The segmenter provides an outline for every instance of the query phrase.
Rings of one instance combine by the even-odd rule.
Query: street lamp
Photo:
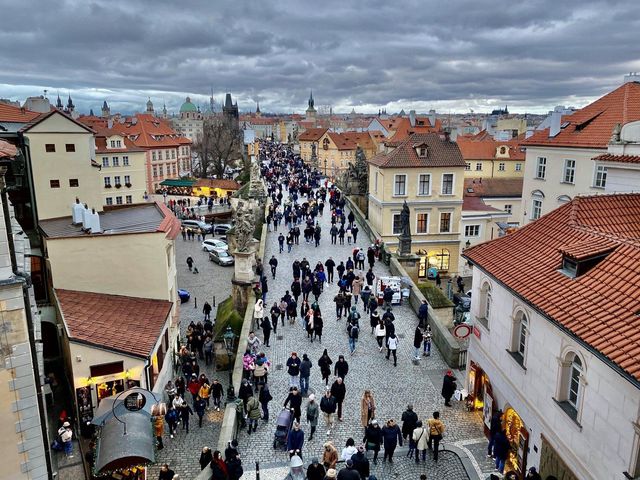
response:
[[[228,357],[229,373],[229,385],[227,391],[227,401],[230,402],[235,400],[235,393],[233,385],[233,370],[232,359],[234,352],[234,347],[236,336],[230,326],[227,327],[223,335],[223,338]]]
[[[467,240],[465,244],[466,248],[468,249],[471,245],[471,244],[470,240]]]
[[[325,156],[324,163],[324,167],[325,165],[324,172],[326,178],[327,175],[327,159]]]

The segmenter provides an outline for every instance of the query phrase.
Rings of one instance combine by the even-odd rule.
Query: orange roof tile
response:
[[[390,129],[395,131],[395,132],[390,139],[393,141],[403,140],[412,134],[421,133],[426,133],[439,132],[441,129],[441,122],[437,119],[435,125],[431,125],[430,121],[428,117],[416,117],[416,125],[412,126],[408,117],[398,117],[394,123],[394,127]],[[423,124],[419,126],[418,122],[423,122]]]
[[[441,139],[439,134],[431,133],[425,134],[414,134],[402,141],[398,143],[394,149],[387,153],[380,153],[368,160],[368,162],[381,168],[396,168],[461,167],[466,166],[457,144],[450,141]],[[426,145],[428,149],[428,154],[426,158],[419,158],[415,149],[422,144]],[[388,142],[384,145],[390,146],[394,142]]]
[[[464,181],[464,195],[469,196],[493,198],[506,197],[522,197],[523,178],[466,178]]]
[[[339,133],[329,132],[328,135],[340,151],[341,150],[356,150],[358,145],[365,150],[377,149],[369,133],[370,132],[353,132],[352,131]]]
[[[563,328],[605,356],[632,380],[640,381],[640,298],[637,294],[640,282],[640,194],[616,194],[577,198],[508,235],[467,249],[462,255]],[[573,279],[558,271],[561,266],[562,251],[570,251],[579,258],[605,251],[611,251],[606,257],[585,273]]]
[[[640,164],[640,155],[620,155],[608,154],[604,154],[593,158],[592,160],[596,161],[607,162],[627,163],[636,164]]]
[[[611,137],[614,126],[619,123],[623,125],[632,121],[640,120],[640,82],[628,82],[590,104],[570,115],[562,118],[562,122],[567,124],[555,137],[549,138],[549,128],[537,131],[529,138],[523,141],[523,145],[546,145],[568,147],[606,148]]]
[[[172,307],[172,303],[168,301],[61,289],[55,289],[56,295],[70,339],[78,342],[101,347],[142,358],[149,358],[163,330]]]
[[[38,117],[41,113],[35,112],[11,105],[0,102],[0,122],[23,123],[27,123],[33,120]]]
[[[309,128],[305,130],[305,131],[298,135],[298,141],[318,141],[324,134],[327,130],[327,128]]]
[[[240,189],[241,185],[234,180],[228,179],[198,179],[195,184],[195,186],[199,187],[218,188],[226,190],[236,190]]]

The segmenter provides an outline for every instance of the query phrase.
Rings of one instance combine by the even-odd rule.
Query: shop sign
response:
[[[478,328],[478,327],[474,325],[473,330],[474,335],[479,339],[481,339],[481,332]]]
[[[484,423],[488,429],[491,427],[493,400],[492,396],[486,391],[486,385],[485,387],[484,398],[483,413],[483,417]]]

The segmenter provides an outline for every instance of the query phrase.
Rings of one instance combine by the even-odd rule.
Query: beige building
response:
[[[94,132],[89,128],[58,111],[54,110],[47,114],[42,115],[21,130],[28,142],[31,156],[32,180],[38,219],[43,220],[69,215],[71,205],[76,197],[80,196],[89,207],[102,211],[103,199],[99,185],[99,169],[95,159]]]
[[[145,150],[134,145],[127,137],[109,129],[99,129],[95,137],[96,155],[96,160],[99,164],[101,181],[102,204],[106,206],[140,203],[146,200],[145,196],[146,186],[145,163]]]
[[[602,193],[606,191],[608,180],[607,163],[592,160],[600,155],[607,153],[608,146],[617,124],[623,128],[626,124],[640,120],[640,76],[633,75],[625,78],[624,84],[601,98],[570,115],[564,117],[561,112],[552,112],[548,128],[536,131],[534,135],[522,142],[526,149],[525,174],[523,188],[523,207],[521,223],[526,224],[565,204],[578,195]]]
[[[496,140],[485,130],[476,135],[470,136],[459,136],[455,139],[461,151],[466,164],[465,169],[465,178],[520,178],[524,176],[525,153],[517,140],[502,141]]]
[[[373,140],[369,132],[348,132],[338,133],[327,131],[318,140],[319,147],[318,154],[318,166],[326,175],[337,176],[346,170],[350,163],[355,163],[357,147],[360,146],[365,154],[366,158],[373,158],[377,153],[377,145]]]
[[[300,148],[300,155],[303,160],[308,163],[311,159],[313,145],[315,145],[316,151],[316,155],[319,155],[319,139],[329,130],[326,128],[310,128],[298,135],[298,140]]]
[[[462,212],[464,175],[464,162],[458,146],[443,135],[430,133],[412,135],[398,144],[386,144],[385,151],[369,159],[369,195],[368,218],[373,227],[391,249],[396,250],[398,243],[398,236],[401,232],[401,213],[405,200],[410,210],[410,224],[413,252],[420,256],[419,276],[426,276],[428,268],[433,267],[444,273],[458,273],[458,260],[460,248],[460,230]]]
[[[185,102],[181,105],[180,110],[179,117],[174,117],[170,119],[171,123],[175,130],[185,137],[194,142],[203,135],[204,116],[196,105],[192,103],[190,97],[186,97]],[[166,109],[162,110],[166,120]]]

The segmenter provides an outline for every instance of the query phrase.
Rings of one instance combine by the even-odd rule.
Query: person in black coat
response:
[[[377,464],[377,460],[379,451],[383,440],[382,430],[379,425],[377,420],[373,419],[367,427],[365,431],[365,435],[363,441],[365,444],[367,450],[373,450],[374,454],[373,459],[374,464]]]
[[[336,399],[338,420],[342,421],[342,408],[343,404],[346,394],[346,387],[344,384],[342,377],[338,377],[331,387],[331,395]]]
[[[390,419],[382,429],[384,452],[383,461],[384,463],[388,457],[390,463],[393,463],[393,455],[398,443],[402,447],[403,440],[400,428],[398,426],[393,419]]]
[[[238,454],[237,456],[226,461],[228,476],[229,480],[239,480],[242,476],[244,472],[243,471],[242,463]]]
[[[332,361],[328,354],[327,348],[326,350],[325,348],[321,357],[318,362],[323,380],[325,380],[325,385],[328,385],[329,377],[331,373],[331,369]]]
[[[158,480],[173,480],[174,475],[175,477],[175,472],[169,468],[168,464],[164,463],[161,468],[159,475]]]
[[[318,457],[313,457],[311,463],[307,469],[306,476],[307,480],[324,480],[326,472],[325,467],[319,463]]]
[[[210,448],[208,447],[203,447],[199,461],[201,468],[201,470],[204,470],[211,462],[213,458],[213,456]]]
[[[496,469],[500,472],[498,473],[503,473],[506,460],[508,457],[510,449],[510,444],[508,439],[506,435],[506,430],[503,429],[495,435],[493,451],[495,457],[495,461]]]
[[[401,419],[403,423],[402,426],[402,436],[405,438],[410,438],[412,435],[418,421],[418,416],[413,410],[413,405],[408,403],[407,409],[402,415]]]
[[[370,473],[370,465],[369,461],[366,456],[366,451],[364,446],[360,445],[357,452],[352,455],[352,459],[354,468],[358,471],[361,480],[365,480],[369,477]]]
[[[334,375],[335,375],[343,379],[345,378],[348,372],[349,368],[349,366],[345,359],[343,355],[339,355],[338,361],[336,363],[334,367]]]
[[[293,416],[295,420],[299,423],[300,421],[301,413],[302,395],[300,395],[298,388],[294,386],[290,388],[289,394],[286,399],[284,403],[284,407],[290,406],[288,407],[293,410]]]
[[[450,407],[452,406],[450,402],[452,396],[457,388],[456,381],[452,371],[448,370],[445,375],[443,382],[442,390],[441,394],[445,400],[445,405]]]

